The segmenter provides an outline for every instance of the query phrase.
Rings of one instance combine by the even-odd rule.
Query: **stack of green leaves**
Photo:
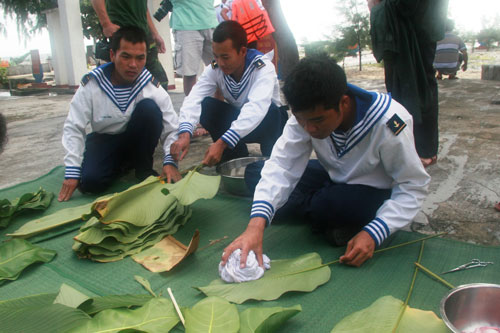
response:
[[[168,235],[174,234],[191,216],[190,204],[201,198],[212,198],[217,192],[220,181],[220,176],[207,176],[191,171],[180,181],[174,184],[165,184],[159,179],[151,176],[141,183],[130,188],[125,191],[97,201],[92,206],[92,215],[80,229],[80,233],[74,238],[75,242],[73,248],[79,256],[101,262],[108,262],[120,260],[127,256],[135,254],[154,245]]]
[[[11,202],[10,200],[6,199],[0,199],[0,228],[4,228],[8,226],[11,221],[14,217],[22,212],[32,210],[44,210],[50,205],[54,195],[52,192],[48,192],[41,188],[37,192],[31,193],[26,193],[15,199]]]

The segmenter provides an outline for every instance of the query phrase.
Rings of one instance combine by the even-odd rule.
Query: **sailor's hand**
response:
[[[182,179],[182,177],[178,170],[175,166],[167,164],[163,166],[162,174],[161,177],[167,179],[165,180],[169,183],[174,183]]]
[[[222,264],[225,265],[231,253],[238,249],[241,249],[240,266],[242,268],[246,267],[246,262],[249,251],[253,250],[257,258],[259,266],[263,267],[262,247],[264,230],[266,225],[266,220],[261,217],[256,217],[251,219],[245,231],[229,245],[224,250],[222,258]]]
[[[111,22],[110,22],[104,26],[103,27],[103,33],[107,38],[111,38],[114,33],[119,29],[120,29],[120,26],[115,24]]]
[[[221,160],[223,152],[227,148],[227,144],[221,139],[219,139],[211,145],[206,152],[205,155],[204,159],[202,163],[205,165],[212,166],[216,164]]]
[[[348,242],[346,251],[344,255],[340,257],[340,262],[349,265],[358,267],[362,265],[366,260],[372,258],[375,248],[375,242],[371,236],[366,231],[362,230],[357,234]]]
[[[181,161],[185,156],[188,153],[190,144],[190,133],[186,132],[179,134],[178,140],[173,143],[170,148],[170,153],[174,160],[177,161]]]
[[[79,179],[65,179],[64,181],[58,197],[58,201],[68,201],[71,197],[74,191],[75,191],[79,184]]]

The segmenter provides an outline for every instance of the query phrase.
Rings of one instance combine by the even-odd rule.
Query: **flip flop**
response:
[[[495,209],[500,212],[500,202],[497,202],[494,206]]]
[[[425,168],[429,167],[429,166],[434,164],[437,163],[437,156],[434,156],[430,158],[420,158],[421,161],[424,167]]]

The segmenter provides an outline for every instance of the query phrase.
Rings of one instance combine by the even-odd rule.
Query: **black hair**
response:
[[[0,113],[0,154],[3,150],[4,146],[7,142],[7,123],[6,119],[3,114]]]
[[[233,47],[239,52],[242,47],[247,47],[247,35],[245,30],[239,23],[235,21],[230,20],[221,22],[215,29],[213,33],[213,42],[220,43],[224,42],[228,39],[231,39]]]
[[[293,69],[285,80],[283,92],[293,112],[301,112],[311,110],[318,106],[322,106],[326,109],[334,109],[338,111],[341,97],[347,93],[347,83],[346,76],[342,68],[337,64],[335,60],[324,54],[316,54],[302,59]]]
[[[133,26],[128,26],[126,27],[122,27],[115,32],[111,38],[111,48],[115,53],[119,49],[121,40],[123,39],[134,44],[139,43],[146,43],[146,53],[149,48],[149,44],[147,36],[145,32],[140,28]]]

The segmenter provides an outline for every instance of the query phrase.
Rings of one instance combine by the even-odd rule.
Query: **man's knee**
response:
[[[82,172],[82,176],[79,187],[80,191],[84,193],[100,193],[104,191],[110,185],[110,181],[107,180],[96,172],[92,172],[86,171],[88,172]]]
[[[154,127],[156,126],[161,127],[163,123],[162,122],[162,114],[161,110],[154,100],[150,99],[144,99],[138,102],[129,122],[135,124],[140,123],[147,124]]]
[[[257,185],[260,180],[261,176],[261,171],[264,165],[265,161],[258,161],[248,165],[245,169],[245,173],[244,177],[248,190],[252,193],[254,192]]]

